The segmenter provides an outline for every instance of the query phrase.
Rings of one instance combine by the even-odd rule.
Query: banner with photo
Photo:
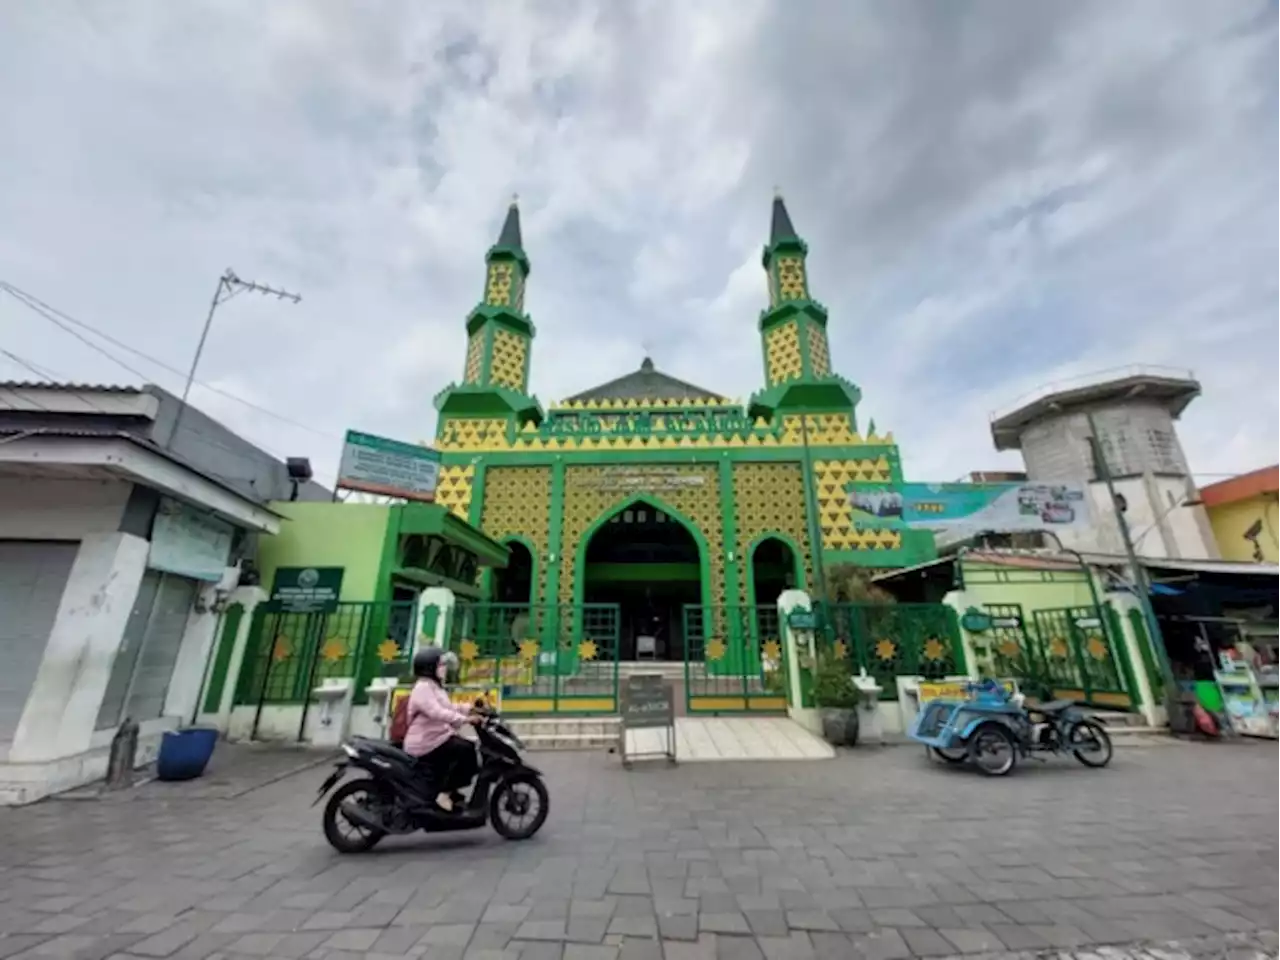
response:
[[[1015,483],[987,484],[961,483],[927,484],[906,482],[900,489],[855,489],[849,495],[856,523],[859,511],[883,523],[900,524],[914,528],[945,530],[953,536],[992,532],[1006,533],[1088,526],[1089,521],[1088,502],[1082,487],[1057,484]]]

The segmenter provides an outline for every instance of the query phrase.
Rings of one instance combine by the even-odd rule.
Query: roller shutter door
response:
[[[43,658],[61,599],[79,547],[78,543],[54,542],[0,541],[0,743],[12,740]]]

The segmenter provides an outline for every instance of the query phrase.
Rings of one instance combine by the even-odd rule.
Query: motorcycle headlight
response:
[[[358,756],[358,752],[354,747],[347,743],[342,743],[342,751],[350,758],[354,759]]]

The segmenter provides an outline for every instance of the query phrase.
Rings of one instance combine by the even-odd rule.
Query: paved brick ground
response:
[[[1193,955],[1273,955],[1277,922],[1277,751],[1273,745],[1188,745],[1120,750],[1111,769],[1095,773],[1067,761],[1027,765],[1008,780],[991,780],[929,763],[916,748],[861,751],[818,763],[639,765],[627,773],[607,754],[539,755],[554,795],[552,817],[536,841],[514,845],[488,833],[390,840],[369,856],[339,857],[326,846],[309,803],[327,768],[305,770],[271,782],[270,768],[297,769],[299,756],[227,755],[220,759],[218,791],[156,784],[102,800],[60,800],[0,813],[0,957],[288,958],[422,957],[428,960],[709,960],[713,958],[894,958],[1084,950],[1094,945],[1176,940],[1197,945]]]

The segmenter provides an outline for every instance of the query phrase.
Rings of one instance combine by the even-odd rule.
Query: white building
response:
[[[1219,555],[1206,512],[1201,505],[1176,432],[1175,421],[1202,390],[1191,372],[1148,367],[1132,367],[1065,384],[1052,384],[992,417],[991,432],[997,450],[1020,449],[1030,482],[1078,484],[1089,491],[1091,525],[1061,534],[1066,548],[1122,555],[1124,551],[1111,498],[1095,464],[1090,442],[1092,419],[1139,555],[1152,558],[1217,559]]]
[[[289,497],[286,466],[190,408],[173,443],[168,442],[179,400],[159,389],[0,383],[0,803],[22,803],[103,777],[111,739],[126,716],[140,723],[140,761],[153,754],[162,732],[192,721],[221,606],[239,579],[238,561],[246,536],[278,531],[280,518],[265,506],[268,499]],[[303,484],[309,498],[323,491]]]

